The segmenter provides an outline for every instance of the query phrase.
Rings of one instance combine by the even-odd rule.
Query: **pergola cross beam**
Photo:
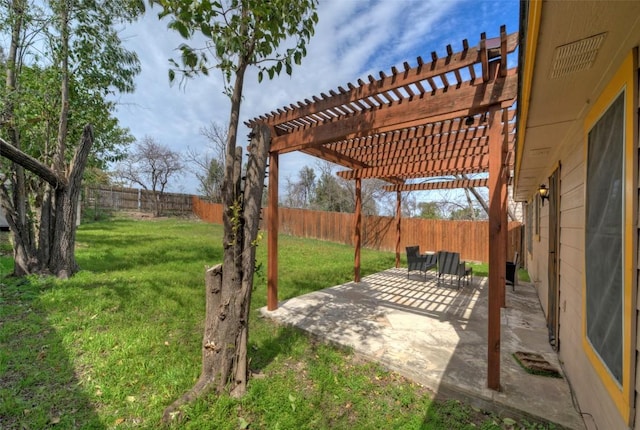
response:
[[[302,126],[289,133],[274,137],[272,141],[271,151],[283,153],[301,150],[307,147],[321,145],[350,138],[363,137],[377,133],[411,127],[412,122],[417,121],[424,123],[441,121],[474,114],[474,110],[478,112],[487,110],[491,106],[507,101],[513,101],[517,94],[517,74],[513,71],[505,77],[492,82],[469,82],[447,92],[439,91],[434,94],[411,100],[395,101],[385,108],[347,116],[339,120]]]

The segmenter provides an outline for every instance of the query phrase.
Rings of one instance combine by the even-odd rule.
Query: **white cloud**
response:
[[[483,30],[490,37],[497,35],[500,24],[507,24],[509,33],[517,30],[518,0],[490,1],[456,0],[387,0],[377,1],[355,0],[322,0],[318,6],[319,22],[302,65],[295,68],[291,77],[284,75],[258,85],[255,69],[247,72],[241,115],[241,122],[282,107],[356,81],[370,74],[377,76],[378,71],[389,72],[391,66],[400,66],[404,60],[415,66],[416,57],[421,56],[428,62],[432,50],[443,56],[446,45],[451,44],[456,51],[465,37],[474,46]],[[168,59],[179,55],[176,49],[184,40],[174,32],[167,29],[165,21],[157,20],[157,10],[150,10],[144,18],[123,32],[128,46],[137,51],[144,69],[137,79],[137,90],[135,94],[121,96],[118,116],[123,126],[129,127],[137,138],[149,135],[178,151],[184,151],[187,146],[204,151],[207,143],[198,130],[212,121],[226,125],[229,114],[229,100],[223,95],[222,76],[214,71],[210,76],[190,80],[184,89],[168,83]],[[315,165],[315,159],[296,153],[281,158],[280,168],[282,177],[294,177],[303,165]],[[187,178],[179,189],[195,193],[195,180]],[[239,130],[239,143],[244,145],[246,128]]]

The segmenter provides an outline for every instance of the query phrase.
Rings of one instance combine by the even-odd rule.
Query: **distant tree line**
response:
[[[308,166],[302,167],[295,177],[286,179],[285,194],[280,203],[286,207],[310,209],[315,210],[352,213],[355,209],[355,186],[353,181],[347,181],[335,175],[333,163],[319,162],[315,169]],[[402,193],[401,208],[403,217],[418,217],[428,219],[471,220],[487,220],[486,190],[472,189],[461,190],[452,190],[434,191],[429,193],[430,201],[417,201],[417,193]],[[364,215],[395,215],[396,194],[384,191],[383,187],[387,182],[377,179],[362,180],[362,210]]]
[[[334,171],[335,165],[329,162],[319,162],[315,169],[308,166],[302,167],[295,178],[286,178],[286,185],[285,192],[280,204],[286,207],[338,212],[344,212],[353,213],[355,209],[355,186],[354,181],[347,181],[337,176]],[[362,214],[367,215],[378,215],[382,213],[388,214],[395,209],[395,194],[386,192],[381,188],[388,183],[378,179],[362,180]]]

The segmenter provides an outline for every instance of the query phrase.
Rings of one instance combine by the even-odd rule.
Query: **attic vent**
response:
[[[571,43],[557,47],[555,50],[551,74],[551,79],[562,77],[576,72],[589,69],[593,64],[596,58],[599,49],[607,33],[602,33]]]
[[[529,156],[532,157],[548,157],[550,152],[551,147],[543,147],[545,148],[532,149]]]

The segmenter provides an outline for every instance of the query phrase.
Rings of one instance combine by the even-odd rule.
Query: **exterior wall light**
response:
[[[539,186],[538,193],[541,199],[542,206],[544,206],[544,201],[549,199],[549,194],[550,190],[543,184],[542,184]]]

